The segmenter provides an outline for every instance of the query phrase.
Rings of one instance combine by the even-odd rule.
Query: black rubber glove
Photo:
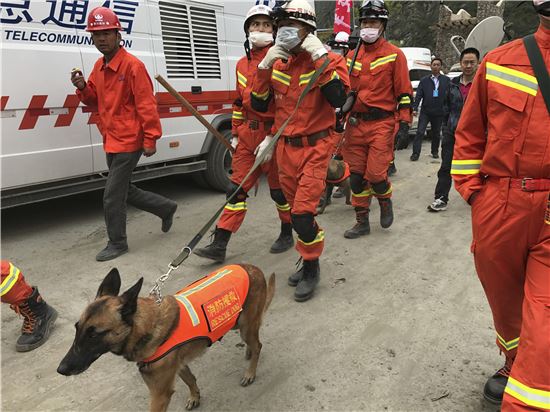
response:
[[[404,122],[400,122],[399,130],[398,131],[396,137],[396,150],[400,150],[405,149],[408,147],[409,141],[409,127],[408,123]]]

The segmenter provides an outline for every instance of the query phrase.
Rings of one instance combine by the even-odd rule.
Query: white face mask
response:
[[[250,32],[249,36],[249,40],[253,47],[262,48],[267,46],[273,43],[273,35],[272,33],[260,32],[254,31],[256,32]]]
[[[298,35],[299,29],[295,27],[284,26],[278,29],[277,34],[275,41],[275,44],[280,46],[289,51],[293,49],[301,43],[301,39]]]
[[[360,31],[360,35],[361,39],[367,43],[374,43],[380,36],[380,32],[381,32],[379,28],[362,28]]]

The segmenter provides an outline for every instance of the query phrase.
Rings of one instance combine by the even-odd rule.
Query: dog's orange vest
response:
[[[156,361],[183,344],[191,340],[199,338],[207,338],[211,344],[219,340],[235,325],[248,293],[249,285],[249,275],[240,265],[228,265],[189,285],[174,295],[179,305],[180,313],[178,325],[171,335],[157,350],[152,356],[143,360],[144,363]]]
[[[341,178],[333,180],[331,180],[327,178],[326,181],[327,183],[334,184],[338,184],[342,182],[346,179],[350,177],[351,173],[350,172],[350,168],[348,163],[346,162],[344,162],[345,168],[343,176]]]

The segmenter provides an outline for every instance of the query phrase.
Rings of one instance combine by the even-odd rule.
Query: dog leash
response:
[[[290,121],[297,112],[300,105],[304,97],[311,89],[318,78],[330,63],[330,59],[327,56],[321,66],[317,69],[300,95],[293,111],[276,133],[271,141],[261,155],[256,157],[255,161],[250,171],[246,174],[241,183],[231,195],[207,222],[186,246],[182,248],[179,254],[168,266],[168,271],[157,279],[149,294],[155,296],[156,303],[159,305],[162,299],[161,289],[172,273],[192,254],[193,250],[204,236],[209,229],[215,222],[223,211],[226,205],[232,201],[247,180],[262,163],[266,155],[271,152]]]

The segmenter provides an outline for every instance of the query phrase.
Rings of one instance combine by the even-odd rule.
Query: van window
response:
[[[216,15],[214,10],[191,6],[189,7],[183,4],[172,1],[159,1],[163,46],[165,54],[168,78],[181,79],[221,79],[221,70],[219,54]]]
[[[428,75],[431,75],[431,71],[430,70],[418,69],[413,69],[409,71],[410,79],[412,81],[418,81],[422,78]]]

